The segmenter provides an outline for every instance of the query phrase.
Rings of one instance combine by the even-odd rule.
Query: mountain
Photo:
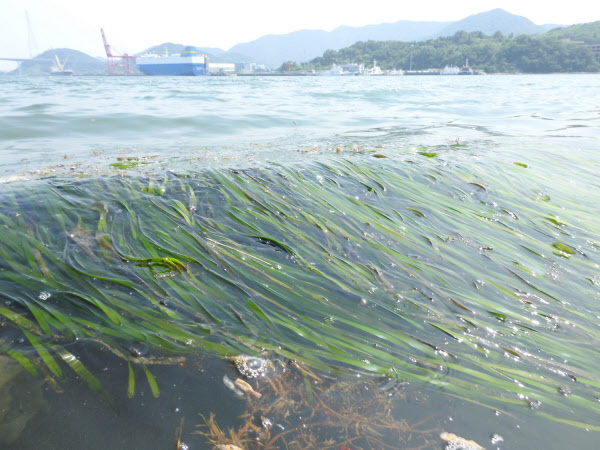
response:
[[[447,22],[401,21],[361,27],[352,27],[342,26],[330,32],[319,30],[303,30],[281,35],[266,35],[254,41],[235,45],[230,51],[239,52],[250,56],[258,63],[263,63],[276,68],[284,61],[304,62],[321,55],[328,49],[338,50],[359,41],[373,40],[378,41],[398,40],[403,41],[419,41],[452,35],[457,31],[479,31],[491,35],[498,31],[504,34],[541,34],[559,25],[537,25],[524,17],[511,14],[501,9],[495,9],[490,11],[473,15],[459,21]]]
[[[165,43],[156,45],[149,48],[136,54],[140,55],[148,53],[159,54],[166,54],[164,53],[173,54],[180,53],[185,49],[186,45],[172,43]],[[201,53],[215,55],[225,53],[225,51],[219,48],[206,47],[202,47],[196,46],[197,50]]]
[[[446,26],[438,33],[429,38],[434,38],[454,35],[458,31],[465,31],[467,32],[480,31],[487,35],[492,35],[499,30],[505,35],[513,34],[514,35],[531,35],[542,34],[560,25],[536,25],[530,20],[521,16],[517,16],[500,9],[495,9],[490,11],[472,15],[466,18],[452,23]]]
[[[83,75],[102,74],[106,73],[106,63],[99,60],[77,50],[62,48],[45,51],[31,60],[22,62],[21,65],[21,75],[49,75],[51,72],[50,68],[56,65],[55,57],[58,57],[59,61],[63,64],[65,69],[72,69],[76,75]],[[19,70],[16,69],[8,74],[19,74]]]
[[[219,48],[196,46],[198,52],[207,55],[210,61],[216,63],[236,63],[249,62],[247,63],[255,62],[254,58],[237,52],[223,50]],[[137,54],[139,55],[149,53],[162,54],[166,53],[173,54],[182,52],[186,46],[180,44],[168,43],[164,43],[149,48]]]
[[[254,62],[276,68],[286,61],[306,62],[322,55],[327,50],[339,50],[360,41],[395,41],[414,42],[454,35],[456,31],[480,31],[487,35],[493,35],[497,30],[506,35],[523,35],[542,34],[549,31],[556,36],[594,43],[600,42],[600,21],[590,25],[583,31],[569,27],[556,29],[560,25],[536,25],[527,18],[511,14],[501,9],[495,9],[490,11],[473,15],[461,20],[452,22],[400,21],[360,27],[341,26],[330,32],[319,30],[303,30],[280,35],[267,35],[250,42],[237,44],[227,51],[218,48],[198,46],[199,51],[208,55],[211,62]],[[106,74],[106,63],[76,50],[64,49],[53,49],[45,52],[30,61],[22,62],[21,70],[24,75],[44,75],[50,73],[50,68],[55,62],[55,54],[65,65],[65,69],[73,69],[76,74]],[[163,43],[138,53],[180,53],[185,45],[170,43]]]
[[[322,55],[324,51],[330,49],[337,50],[348,46],[358,41],[377,40],[422,40],[442,30],[449,23],[443,22],[433,22],[399,21],[399,22],[359,27],[342,26],[330,32],[319,30],[303,30],[281,35],[266,35],[254,41],[235,45],[229,51],[242,53],[251,56],[255,62],[262,63],[272,67],[278,67],[283,62],[288,60],[302,62],[307,61],[315,57]]]

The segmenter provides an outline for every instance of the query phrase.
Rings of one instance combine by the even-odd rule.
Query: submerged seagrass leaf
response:
[[[0,315],[13,322],[20,327],[26,330],[32,331],[38,335],[42,333],[36,324],[25,317],[21,314],[15,312],[7,308],[0,307]]]
[[[480,189],[485,191],[487,189],[484,186],[478,183],[470,182],[472,183],[468,183],[479,188]]]
[[[0,351],[4,352],[13,358],[27,370],[30,374],[34,376],[38,376],[39,374],[35,366],[31,361],[31,360],[21,353],[15,350],[0,347]]]
[[[133,398],[135,394],[135,375],[132,367],[130,362],[128,362],[128,383],[127,394],[129,399]]]
[[[556,242],[552,244],[553,246],[562,252],[569,255],[575,254],[575,251],[570,247],[566,245],[559,242]]]
[[[61,357],[73,370],[80,378],[84,380],[91,389],[96,391],[101,388],[101,384],[99,380],[87,369],[77,357],[70,352],[63,348],[59,346],[52,346],[52,349],[58,353]]]
[[[561,221],[554,217],[545,217],[545,220],[559,227],[561,227],[565,225],[565,223]]]
[[[289,246],[275,239],[269,237],[256,235],[246,235],[252,237],[256,239],[261,243],[267,244],[281,249],[292,255],[297,256],[296,252]]]
[[[145,365],[144,367],[143,365],[143,369],[146,375],[149,385],[151,389],[152,395],[156,398],[160,397],[160,392],[156,380],[152,374]]]
[[[415,208],[414,208],[409,207],[405,209],[407,209],[413,211],[414,214],[419,217],[424,217],[424,214],[419,210]]]
[[[34,348],[38,353],[43,361],[53,374],[57,377],[62,376],[62,370],[49,352],[39,339],[32,334],[25,330],[23,330],[25,335]]]

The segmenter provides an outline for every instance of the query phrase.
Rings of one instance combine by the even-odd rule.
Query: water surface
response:
[[[175,448],[178,437],[190,448],[213,448],[199,427],[213,412],[221,429],[242,429],[251,413],[256,430],[244,433],[246,448],[341,448],[443,448],[440,431],[452,432],[490,448],[593,448],[600,427],[597,340],[600,230],[597,224],[600,105],[600,77],[593,75],[455,77],[250,77],[148,78],[142,77],[0,78],[0,179],[5,183],[0,195],[2,316],[0,346],[7,375],[0,385],[14,414],[0,417],[16,448]],[[258,354],[274,362],[267,374],[252,383],[264,399],[239,398],[222,380],[241,377],[227,357],[241,353]],[[274,425],[264,428],[263,413]]]

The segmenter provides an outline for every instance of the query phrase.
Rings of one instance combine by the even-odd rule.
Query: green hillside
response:
[[[21,65],[21,74],[26,76],[47,75],[51,74],[51,67],[56,65],[55,57],[57,57],[64,66],[65,69],[73,70],[74,74],[79,75],[83,75],[106,74],[106,63],[79,51],[65,48],[59,49],[52,49],[44,52],[29,61],[24,61]],[[12,74],[19,74],[19,69],[9,73]]]
[[[462,65],[468,57],[471,66],[478,70],[488,73],[511,73],[596,72],[600,71],[600,65],[589,48],[581,44],[565,42],[552,33],[539,36],[520,35],[515,37],[497,32],[491,37],[479,32],[468,33],[461,30],[450,37],[444,37],[416,43],[397,41],[375,41],[359,42],[338,51],[328,50],[320,57],[313,59],[305,68],[313,68],[319,70],[330,68],[332,64],[359,63],[370,65],[375,58],[383,70],[396,68],[406,70],[410,67],[414,70],[422,70],[430,68],[441,68],[447,65]],[[573,37],[579,26],[574,26],[572,32]]]
[[[255,62],[263,63],[275,68],[285,61],[305,62],[321,55],[328,49],[339,50],[360,41],[393,41],[420,42],[430,39],[452,36],[458,31],[482,32],[492,36],[497,30],[506,35],[512,34],[517,35],[525,34],[532,35],[542,34],[559,25],[536,25],[527,18],[511,14],[501,9],[496,9],[482,13],[476,14],[454,22],[441,22],[401,20],[396,22],[358,27],[342,26],[331,31],[315,30],[302,30],[280,35],[267,35],[251,42],[238,44],[229,50],[252,56]]]
[[[546,34],[550,36],[563,39],[569,39],[579,41],[583,41],[587,44],[600,44],[600,21],[594,22],[566,27],[553,29]]]

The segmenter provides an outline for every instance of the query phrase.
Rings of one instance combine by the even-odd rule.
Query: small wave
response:
[[[37,103],[39,104],[34,104],[21,107],[15,109],[15,111],[19,112],[36,113],[45,112],[54,107],[58,105],[51,103]]]

